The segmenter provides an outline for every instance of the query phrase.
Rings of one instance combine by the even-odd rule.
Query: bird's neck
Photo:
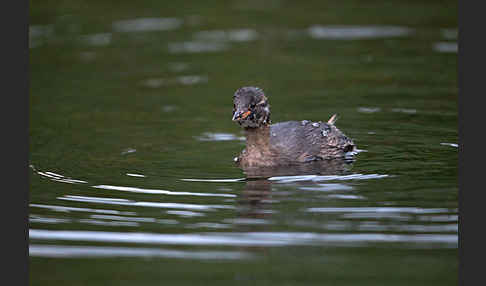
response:
[[[245,128],[246,142],[246,148],[248,152],[252,152],[256,151],[265,153],[270,151],[270,125],[266,125],[256,128]]]

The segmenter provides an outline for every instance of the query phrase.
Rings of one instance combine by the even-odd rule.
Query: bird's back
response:
[[[283,159],[291,161],[304,162],[342,157],[344,157],[346,153],[355,149],[353,141],[343,134],[333,123],[335,119],[328,121],[332,123],[304,121],[290,121],[273,124],[270,129],[270,144],[275,152]]]

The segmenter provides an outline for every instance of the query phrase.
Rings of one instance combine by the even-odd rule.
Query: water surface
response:
[[[196,285],[201,284],[224,285],[457,285],[458,268],[458,204],[457,169],[458,150],[457,111],[457,3],[410,3],[406,1],[377,1],[362,7],[351,1],[337,3],[270,1],[193,2],[168,5],[160,3],[134,5],[104,1],[82,5],[71,3],[31,4],[29,44],[30,60],[30,131],[29,268],[31,285]],[[273,121],[300,120],[323,121],[338,112],[337,126],[356,142],[359,151],[354,162],[333,162],[323,166],[308,165],[296,168],[240,170],[232,160],[245,147],[244,134],[231,120],[232,94],[243,85],[261,86],[270,100]]]

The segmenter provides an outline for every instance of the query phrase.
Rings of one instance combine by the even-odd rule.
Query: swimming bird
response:
[[[235,158],[235,162],[242,167],[282,166],[340,158],[344,158],[350,154],[356,153],[356,146],[353,141],[341,132],[335,125],[337,118],[336,114],[332,115],[327,122],[314,122],[306,120],[298,121],[290,121],[271,124],[270,113],[270,106],[267,97],[261,88],[250,86],[238,88],[233,96],[233,113],[232,120],[240,125],[245,130],[246,148]]]

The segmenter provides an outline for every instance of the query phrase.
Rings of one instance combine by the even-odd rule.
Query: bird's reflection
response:
[[[270,167],[246,168],[242,169],[246,177],[246,184],[238,202],[238,218],[250,220],[254,219],[269,220],[272,214],[272,204],[279,201],[272,200],[272,185],[274,181],[268,179],[272,177],[286,176],[321,175],[344,175],[349,173],[352,165],[352,161],[342,160],[329,160],[310,163],[270,168]],[[254,224],[243,224],[246,231],[256,231],[268,228],[268,224],[263,223],[261,224],[256,223]],[[304,181],[302,183],[310,184]]]
[[[242,169],[247,179],[264,179],[279,176],[291,176],[314,175],[342,175],[348,173],[354,161],[341,159],[335,159],[331,160],[324,160],[312,162],[291,165],[274,167],[247,167]]]
[[[238,218],[253,219],[263,219],[268,218],[271,212],[271,186],[272,182],[266,179],[251,179],[246,181],[245,189],[242,191],[241,198],[238,203],[239,214]]]
[[[264,167],[266,168],[244,168],[243,171],[246,177],[246,184],[244,189],[239,197],[236,219],[236,230],[242,232],[267,232],[272,231],[273,226],[272,221],[272,216],[276,211],[277,205],[279,201],[272,199],[272,185],[275,181],[268,178],[283,176],[325,175],[344,175],[349,173],[353,162],[342,160],[333,160],[331,161],[325,161],[274,168]],[[266,255],[268,252],[268,247],[262,246],[241,247],[246,251],[257,252],[261,255]],[[304,183],[309,184],[309,181],[300,181],[299,183]]]

